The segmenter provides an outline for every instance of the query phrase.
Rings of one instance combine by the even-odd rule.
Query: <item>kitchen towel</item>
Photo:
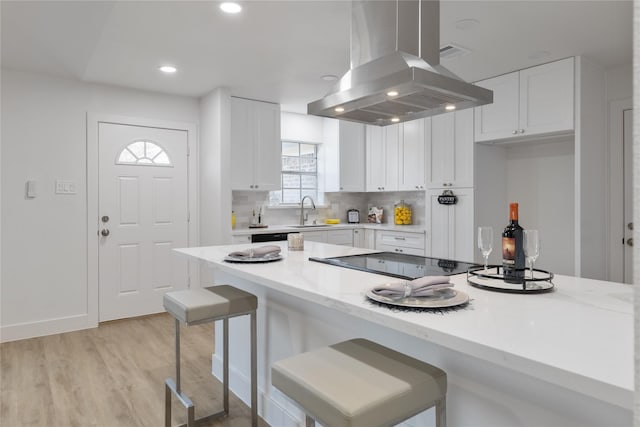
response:
[[[281,247],[274,245],[260,246],[262,247],[251,248],[244,250],[240,251],[236,251],[228,254],[229,257],[240,258],[249,258],[269,256],[275,256],[281,252]]]
[[[374,287],[372,290],[373,294],[394,298],[400,298],[412,296],[415,297],[421,297],[433,295],[436,290],[453,287],[453,283],[449,283],[449,276],[426,276],[414,280],[397,283],[390,283]]]

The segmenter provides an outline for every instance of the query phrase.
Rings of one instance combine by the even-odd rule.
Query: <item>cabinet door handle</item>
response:
[[[524,129],[520,129],[519,132],[521,134],[522,134],[526,131]]]
[[[252,189],[255,187],[252,185],[250,185],[250,188]]]
[[[406,240],[405,237],[394,237],[396,241],[397,240],[402,240],[402,241]]]
[[[258,187],[258,185],[256,185],[253,187],[257,189]]]
[[[519,133],[519,131],[517,130],[513,130],[512,133],[514,135]]]

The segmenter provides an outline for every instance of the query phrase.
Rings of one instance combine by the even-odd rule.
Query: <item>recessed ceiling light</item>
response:
[[[480,22],[478,20],[474,19],[461,19],[455,22],[455,27],[460,30],[469,30],[474,28],[478,26]]]
[[[334,110],[337,112],[344,112],[344,108],[342,107],[336,107]]]
[[[391,120],[391,122],[399,122],[400,120],[401,119],[397,117],[393,117]]]
[[[159,67],[159,70],[165,73],[171,74],[169,73],[175,73],[177,70],[177,68],[173,66],[166,65],[164,66]]]
[[[220,4],[220,9],[225,12],[228,13],[232,14],[239,13],[242,9],[240,5],[236,3],[230,2],[225,2]]]
[[[321,79],[325,81],[334,81],[338,79],[339,78],[335,75],[327,74],[329,75],[325,75],[321,76]]]
[[[391,91],[387,92],[387,95],[391,97],[397,96],[398,94],[398,92],[396,91]]]
[[[445,106],[445,109],[449,111],[457,109],[456,108],[456,106],[452,104],[449,104]]]

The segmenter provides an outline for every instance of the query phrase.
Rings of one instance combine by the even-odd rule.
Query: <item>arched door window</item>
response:
[[[172,167],[172,164],[165,150],[154,142],[143,140],[139,140],[131,143],[124,148],[120,153],[115,164],[130,165],[146,165]]]

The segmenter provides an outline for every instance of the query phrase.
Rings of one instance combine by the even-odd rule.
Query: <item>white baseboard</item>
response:
[[[34,322],[22,323],[10,325],[4,325],[0,327],[0,342],[6,342],[68,332],[95,327],[98,326],[90,324],[88,314],[79,314],[81,315],[70,316],[61,318],[49,319]]]

